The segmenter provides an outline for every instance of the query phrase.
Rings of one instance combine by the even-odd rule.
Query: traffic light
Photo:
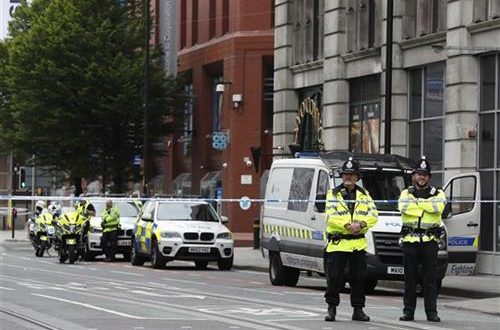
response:
[[[19,168],[19,173],[18,171],[19,179],[18,181],[19,185],[19,189],[26,189],[27,184],[26,183],[26,168],[22,166],[20,167]]]

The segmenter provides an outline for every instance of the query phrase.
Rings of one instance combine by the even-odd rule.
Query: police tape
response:
[[[110,200],[115,201],[131,202],[138,201],[144,202],[149,201],[159,201],[168,203],[191,202],[198,202],[203,201],[207,202],[228,203],[239,203],[243,201],[254,203],[306,203],[329,202],[341,202],[337,200],[318,199],[316,200],[302,199],[270,199],[250,198],[245,196],[238,198],[214,198],[192,197],[188,198],[176,197],[151,197],[143,198],[100,196],[64,197],[66,196],[28,196],[6,195],[0,195],[0,201],[49,201],[54,202],[58,201],[77,202],[82,200],[93,201],[106,201]],[[444,202],[451,203],[500,203],[500,200],[477,200],[453,199],[451,200],[444,200]],[[383,204],[396,204],[400,202],[400,200],[388,200],[383,199],[379,200],[373,200],[373,202]],[[342,200],[342,202],[351,203],[360,201],[352,200]],[[423,201],[418,199],[410,201]]]

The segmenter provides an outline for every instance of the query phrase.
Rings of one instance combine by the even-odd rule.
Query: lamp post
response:
[[[392,60],[393,50],[392,46],[393,42],[393,0],[388,0],[387,3],[386,36],[386,57],[385,80],[385,112],[384,149],[384,153],[389,154],[391,149],[391,131],[392,109]]]
[[[144,66],[144,83],[143,106],[144,117],[143,146],[143,193],[147,195],[148,191],[147,185],[149,178],[149,136],[149,123],[148,125],[149,117],[148,111],[149,85],[149,73],[150,51],[150,0],[144,0],[145,31],[144,40],[145,53]]]

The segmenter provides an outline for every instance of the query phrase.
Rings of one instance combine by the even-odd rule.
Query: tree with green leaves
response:
[[[74,178],[100,175],[112,177],[117,191],[123,190],[125,181],[132,176],[134,155],[142,155],[144,119],[144,78],[145,26],[143,0],[120,1],[116,0],[33,0],[30,5],[23,1],[17,9],[9,26],[10,38],[0,44],[0,145],[4,148],[12,148],[17,154],[36,155],[37,165],[53,166],[58,170],[66,171]],[[151,143],[159,142],[165,135],[178,129],[183,120],[184,88],[179,78],[166,75],[159,65],[160,52],[153,48],[149,67],[148,120],[149,133],[148,138]]]

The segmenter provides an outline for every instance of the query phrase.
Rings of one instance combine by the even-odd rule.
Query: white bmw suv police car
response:
[[[123,254],[125,260],[130,260],[130,247],[131,239],[136,220],[140,212],[139,208],[132,202],[120,201],[115,201],[113,204],[119,209],[120,215],[120,227],[118,235],[117,247],[116,254]],[[86,241],[84,243],[84,259],[88,261],[92,260],[97,256],[104,253],[103,252],[101,244],[102,230],[101,226],[102,218],[101,216],[105,208],[106,199],[95,200],[89,199],[89,202],[94,205],[96,211],[96,215],[90,219],[90,226]]]
[[[164,268],[167,262],[174,260],[181,260],[194,261],[196,269],[205,269],[210,261],[216,261],[220,270],[230,270],[233,265],[233,249],[234,243],[232,235],[228,228],[223,224],[227,222],[227,217],[220,217],[209,203],[202,201],[185,201],[153,200],[146,203],[140,216],[137,220],[132,238],[131,259],[132,265],[143,265],[146,260],[150,260],[153,268]]]

